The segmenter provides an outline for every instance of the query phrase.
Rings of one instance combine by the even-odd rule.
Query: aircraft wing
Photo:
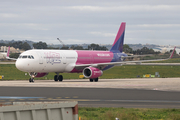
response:
[[[11,58],[9,57],[10,49],[10,45],[8,48],[6,59],[14,60],[18,60],[15,58]]]
[[[134,55],[126,56],[122,56],[122,58],[129,58],[140,57],[149,56],[153,56],[153,54],[148,54],[144,55]]]
[[[12,60],[16,60],[18,59],[7,57],[6,58],[7,59]]]
[[[148,60],[144,60],[132,61],[128,61],[114,62],[103,63],[89,64],[81,64],[77,65],[79,64],[75,65],[76,70],[77,69],[79,68],[80,69],[91,66],[94,67],[99,68],[104,67],[110,65],[120,65],[130,63],[137,63],[135,64],[139,65],[143,62],[149,62],[158,61],[162,61],[167,60],[172,58],[176,47],[175,47],[169,58],[165,59],[160,59]],[[158,64],[159,63],[155,64],[158,65]]]

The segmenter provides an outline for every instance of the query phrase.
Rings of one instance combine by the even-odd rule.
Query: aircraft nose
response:
[[[22,72],[24,68],[24,64],[23,66],[22,61],[18,60],[17,60],[15,64],[17,69],[21,70]]]

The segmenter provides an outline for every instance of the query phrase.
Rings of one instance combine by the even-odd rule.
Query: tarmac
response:
[[[83,88],[111,88],[130,89],[138,89],[149,90],[168,91],[180,91],[180,78],[133,78],[131,79],[99,79],[99,81],[97,82],[89,82],[89,79],[66,79],[62,81],[64,82],[54,82],[54,80],[35,80],[35,82],[30,84],[28,80],[4,81],[0,81],[0,86],[4,86],[23,87],[64,87]]]
[[[99,82],[91,82],[87,79],[66,80],[66,79],[62,82],[54,82],[54,80],[37,80],[33,83],[29,83],[29,80],[5,81],[0,81],[0,102],[30,102],[37,101],[41,102],[48,101],[78,101],[78,106],[83,107],[114,107],[137,108],[180,108],[180,95],[179,97],[180,91],[180,82],[179,78],[137,78],[133,79],[99,79]]]

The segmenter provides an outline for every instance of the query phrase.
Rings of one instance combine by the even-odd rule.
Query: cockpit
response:
[[[35,58],[31,55],[21,55],[17,58],[20,59],[33,59]]]

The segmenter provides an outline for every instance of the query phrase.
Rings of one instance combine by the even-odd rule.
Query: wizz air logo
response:
[[[111,55],[109,54],[98,53],[97,55],[103,57],[109,57]]]
[[[61,58],[59,53],[53,52],[44,52],[45,56],[44,58],[46,59],[46,62],[52,64],[52,65],[56,63],[58,64],[61,63]]]

